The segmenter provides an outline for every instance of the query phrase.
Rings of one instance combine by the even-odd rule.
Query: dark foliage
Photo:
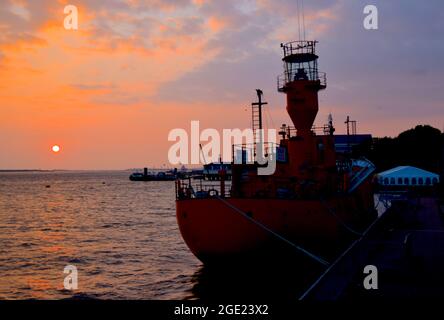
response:
[[[443,173],[444,151],[444,134],[439,130],[428,125],[419,125],[414,128],[403,132],[394,138],[387,137],[379,138],[374,138],[372,142],[357,147],[354,151],[355,154],[365,155],[368,158],[376,165],[378,171],[386,170],[398,166],[407,165],[413,166],[437,173]]]

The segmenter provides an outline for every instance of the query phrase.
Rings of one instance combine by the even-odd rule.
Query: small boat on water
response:
[[[143,173],[139,172],[132,173],[128,178],[132,181],[174,181],[178,178],[177,169],[170,171],[165,172],[149,173],[147,169],[148,168],[144,168],[144,172]]]

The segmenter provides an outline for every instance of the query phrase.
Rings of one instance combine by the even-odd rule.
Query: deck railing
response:
[[[222,197],[226,198],[231,196],[231,181],[220,181],[216,182],[208,181],[200,179],[190,179],[180,179],[176,181],[176,199],[180,200],[187,199],[200,199],[218,197]]]
[[[277,87],[279,92],[284,92],[286,88],[289,83],[295,81],[300,80],[302,79],[296,79],[298,72],[297,70],[294,70],[290,72],[286,72],[278,76],[277,83]],[[319,86],[322,88],[326,88],[327,84],[326,73],[324,72],[318,72],[317,69],[305,69],[307,73],[307,79],[305,80],[314,81],[319,81]]]
[[[281,44],[281,48],[282,47],[284,52],[284,56],[288,56],[298,54],[315,54],[317,41],[316,41],[297,40],[299,41],[294,41],[283,44]]]

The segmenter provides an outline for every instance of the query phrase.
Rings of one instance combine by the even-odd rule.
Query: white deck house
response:
[[[430,186],[435,185],[439,183],[439,175],[422,169],[410,166],[400,166],[380,173],[376,175],[377,180],[380,185],[389,186]]]

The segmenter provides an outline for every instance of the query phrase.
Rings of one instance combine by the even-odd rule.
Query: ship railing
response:
[[[362,157],[362,158],[354,160],[353,161],[353,165],[357,165],[361,167],[361,169],[354,174],[353,175],[350,180],[350,187],[348,191],[350,193],[352,192],[365,180],[374,172],[376,168],[374,164],[369,160],[364,157]]]
[[[264,159],[259,159],[260,153],[258,153],[260,147],[260,143],[249,143],[245,144],[236,144],[232,146],[232,163],[237,164],[263,164]],[[279,145],[273,142],[262,142],[262,154],[265,158],[272,154],[276,154],[276,150]]]
[[[281,136],[288,139],[294,136],[297,136],[297,131],[296,127],[292,126],[288,126],[284,124],[280,129],[278,133]]]
[[[283,44],[281,44],[282,49],[283,47],[284,55],[285,57],[290,55],[299,54],[315,54],[315,49],[317,41],[312,41],[301,40],[297,41],[294,41]]]
[[[320,72],[315,68],[305,68],[306,74],[306,79],[297,78],[300,76],[298,70],[294,70],[286,72],[278,76],[277,81],[277,87],[279,92],[284,92],[288,84],[294,81],[301,80],[318,81],[319,88],[326,88],[327,84],[326,72]]]
[[[312,130],[312,132],[316,134],[317,135],[323,134],[324,135],[330,135],[330,133],[331,127],[329,125],[317,126],[313,125]]]
[[[292,126],[286,126],[280,128],[279,135],[283,136],[285,132],[285,138],[289,138],[297,136],[297,131],[296,127]],[[311,130],[313,134],[318,136],[321,135],[330,135],[330,130],[331,128],[327,125],[321,126],[317,126],[313,125]]]
[[[226,197],[231,197],[231,181],[229,180],[213,182],[211,181],[207,181],[203,182],[203,179],[195,179],[190,178],[186,179],[180,179],[176,180],[175,188],[176,188],[176,200],[193,199],[201,199],[219,197],[228,198]]]

